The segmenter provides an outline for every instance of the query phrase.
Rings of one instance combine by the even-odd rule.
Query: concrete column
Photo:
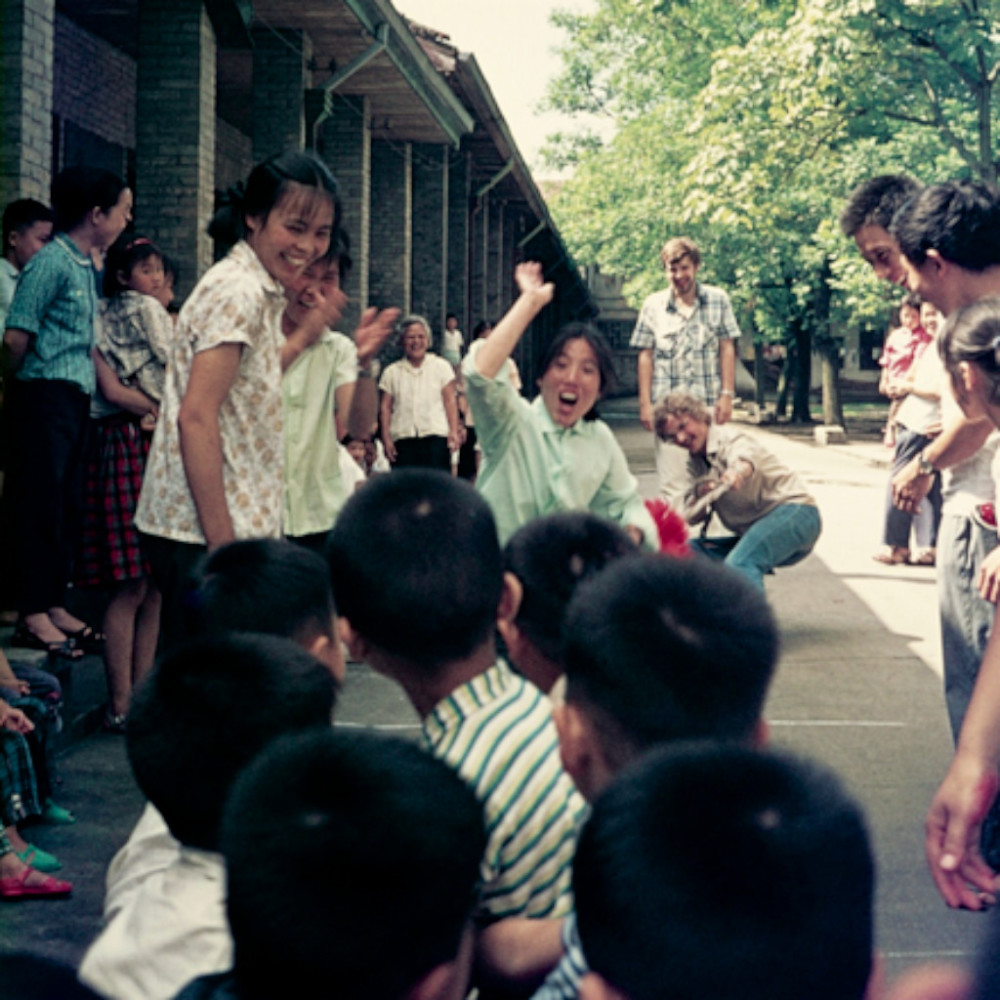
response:
[[[473,314],[470,303],[469,288],[470,232],[470,158],[468,152],[450,153],[448,165],[447,257],[445,278],[446,286],[446,311],[454,312],[459,318],[461,328],[469,337],[473,326],[482,316]]]
[[[139,42],[136,138],[136,229],[152,236],[180,264],[182,282],[181,295],[186,294],[213,261],[213,245],[205,230],[214,210],[214,184],[216,85],[216,40],[202,0],[144,0],[139,6]]]
[[[369,273],[371,240],[371,138],[367,98],[345,98],[333,97],[332,112],[316,129],[316,152],[330,168],[338,181],[343,208],[343,224],[350,238],[353,267],[345,283],[345,290],[349,298],[341,323],[342,330],[349,333],[354,329],[362,309],[368,305],[370,297]]]
[[[287,149],[304,149],[306,137],[305,92],[311,85],[311,74],[308,65],[312,57],[312,43],[307,33],[298,30],[257,28],[253,32],[253,162],[260,162]]]
[[[52,162],[52,114],[55,0],[5,0],[0,16],[0,205],[19,197],[32,197],[49,204]]]

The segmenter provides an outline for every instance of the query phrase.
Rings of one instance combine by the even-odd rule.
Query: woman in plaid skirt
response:
[[[100,304],[97,324],[95,360],[99,387],[91,405],[92,437],[86,472],[83,528],[76,572],[76,586],[110,588],[112,593],[103,622],[105,637],[104,656],[109,693],[103,728],[114,733],[122,731],[133,686],[152,666],[157,642],[160,598],[142,554],[133,518],[142,484],[151,437],[162,393],[168,346],[174,323],[156,297],[164,282],[163,255],[147,238],[124,236],[110,249],[104,276],[105,301]]]

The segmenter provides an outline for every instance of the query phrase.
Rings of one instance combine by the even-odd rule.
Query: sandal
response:
[[[877,553],[872,557],[874,561],[887,565],[902,565],[910,563],[910,554],[908,549],[893,548],[889,550]]]
[[[43,824],[50,825],[71,825],[76,823],[76,818],[71,811],[56,804],[51,798],[46,798],[40,818],[40,820]]]
[[[67,638],[77,648],[88,654],[101,654],[104,648],[106,637],[104,633],[97,631],[91,626],[85,624],[82,628],[74,632],[66,631]]]
[[[120,735],[124,734],[127,718],[126,713],[114,714],[108,709],[105,713],[102,722],[102,730],[106,733]]]
[[[29,843],[23,852],[14,851],[15,855],[25,864],[37,871],[47,873],[59,870],[63,867],[58,859],[53,855]]]
[[[930,549],[922,552],[911,561],[911,565],[927,567],[933,567],[936,563],[936,554],[934,549]]]
[[[73,887],[71,883],[57,879],[48,874],[41,881],[34,883],[27,882],[32,874],[39,874],[35,868],[28,867],[19,875],[0,879],[0,899],[12,899],[46,897],[63,897],[69,895],[72,891]]]
[[[81,659],[85,652],[76,646],[70,637],[60,641],[46,642],[29,629],[25,624],[19,623],[15,629],[11,642],[11,647],[44,650],[52,657],[61,658],[72,661]]]

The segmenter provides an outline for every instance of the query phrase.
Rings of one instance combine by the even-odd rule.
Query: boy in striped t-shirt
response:
[[[511,617],[514,588],[504,575],[494,519],[487,503],[466,482],[424,470],[402,470],[370,482],[347,502],[331,535],[328,551],[334,592],[345,637],[353,656],[400,683],[421,718],[425,747],[455,770],[475,792],[484,809],[488,842],[482,865],[483,883],[478,918],[482,926],[513,916],[537,918],[562,917],[572,909],[570,883],[577,828],[586,805],[561,765],[557,737],[547,696],[496,656],[494,629],[497,617]],[[557,921],[544,921],[539,933],[551,933]]]

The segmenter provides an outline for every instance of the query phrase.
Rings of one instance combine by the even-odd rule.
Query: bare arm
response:
[[[498,374],[532,321],[552,299],[554,292],[554,284],[544,282],[541,263],[527,262],[517,265],[514,276],[520,292],[519,296],[493,330],[475,356],[474,363],[476,371],[487,378],[494,379]]]
[[[178,421],[181,453],[185,471],[207,546],[212,550],[234,539],[232,521],[224,494],[222,444],[218,413],[237,377],[242,350],[241,344],[225,343],[195,355],[187,389],[181,405]]]
[[[654,352],[652,348],[645,348],[640,350],[637,363],[639,400],[640,408],[640,421],[645,429],[649,431],[653,431],[653,415],[652,388],[654,365]]]
[[[393,396],[383,390],[380,405],[380,418],[382,439],[387,458],[391,464],[396,461],[397,455],[394,443],[391,434],[391,420],[393,405]]]
[[[7,374],[12,375],[20,369],[29,346],[32,335],[26,331],[15,328],[6,328],[3,340],[3,349],[2,370]]]
[[[721,385],[722,390],[715,407],[715,422],[720,425],[730,421],[732,414],[735,385],[735,344],[732,338],[724,338],[719,341],[719,361]]]
[[[337,287],[331,294],[324,296],[318,286],[311,286],[315,306],[308,311],[302,324],[296,327],[285,338],[281,348],[281,366],[283,373],[307,349],[318,341],[326,328],[336,326],[347,301],[347,295]],[[289,289],[289,294],[296,294],[295,289]]]
[[[456,393],[456,382],[454,379],[442,388],[442,399],[449,427],[448,446],[451,451],[455,451],[461,446],[462,434],[462,428],[459,417]]]
[[[512,917],[498,921],[483,928],[477,937],[476,980],[482,984],[511,989],[525,995],[540,986],[548,974],[559,962],[563,953],[561,938],[563,920],[553,918],[535,919],[519,917]]]

